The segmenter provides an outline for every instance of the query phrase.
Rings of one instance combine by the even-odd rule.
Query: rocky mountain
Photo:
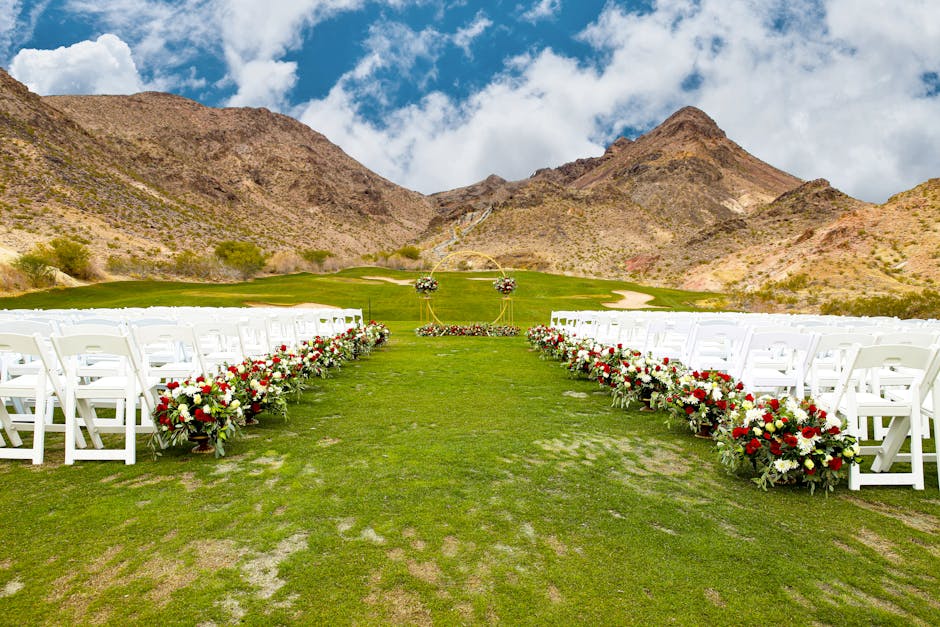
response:
[[[40,98],[0,69],[0,263],[60,234],[89,244],[100,264],[109,258],[162,259],[210,253],[217,242],[228,239],[253,241],[268,252],[322,249],[361,264],[361,255],[417,243],[427,264],[453,250],[474,249],[497,257],[505,266],[633,279],[651,284],[752,294],[799,306],[829,298],[924,288],[940,284],[940,179],[933,179],[878,206],[850,198],[822,179],[804,182],[763,162],[732,141],[705,112],[687,106],[635,141],[620,137],[601,155],[539,170],[526,180],[508,181],[494,175],[474,185],[426,196],[402,188],[363,167],[322,135],[291,118],[262,109],[215,109],[169,94],[146,93],[129,96],[65,96]]]
[[[469,187],[433,195],[442,217],[427,236],[429,244],[469,247],[487,252],[510,261],[526,261],[534,267],[608,275],[658,269],[657,280],[675,281],[684,269],[699,259],[687,248],[691,239],[702,242],[701,250],[707,253],[710,234],[742,229],[748,218],[777,197],[800,186],[802,181],[757,159],[727,137],[709,116],[697,109],[687,106],[635,141],[620,137],[601,157],[580,160],[551,169],[541,169],[524,181],[509,182],[493,177]],[[458,229],[461,235],[458,243],[453,235]]]
[[[179,251],[210,252],[217,242],[228,239],[253,241],[267,251],[316,248],[357,257],[364,253],[395,248],[409,242],[426,228],[435,210],[423,196],[400,187],[371,172],[317,132],[291,118],[261,109],[213,109],[173,95],[148,93],[126,96],[76,96],[39,98],[0,69],[0,211],[3,215],[2,246],[21,253],[36,243],[63,234],[90,244],[101,262],[108,256],[168,257]]]

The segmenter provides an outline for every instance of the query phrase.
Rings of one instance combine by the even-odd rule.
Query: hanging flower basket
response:
[[[430,276],[424,276],[417,279],[414,286],[417,293],[426,295],[434,292],[438,290],[439,284],[437,280]]]
[[[493,283],[494,289],[502,295],[507,296],[513,293],[517,287],[516,280],[511,277],[502,276],[497,278]]]

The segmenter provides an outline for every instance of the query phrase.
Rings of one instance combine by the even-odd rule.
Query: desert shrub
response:
[[[265,267],[267,271],[278,274],[284,274],[299,271],[305,269],[306,264],[304,259],[294,251],[287,250],[283,251],[278,251],[269,258]]]
[[[322,268],[326,260],[334,256],[331,251],[319,249],[306,249],[301,252],[301,257],[308,262],[315,265],[319,268]]]
[[[176,254],[173,258],[170,267],[170,271],[177,275],[205,279],[215,276],[219,265],[219,261],[212,257],[201,255],[191,251],[185,251]]]
[[[52,239],[46,244],[39,244],[29,253],[47,265],[55,267],[64,273],[79,279],[92,279],[97,276],[91,261],[91,251],[86,245],[78,241],[63,236]]]
[[[214,250],[216,256],[227,266],[237,271],[244,277],[250,277],[261,271],[265,264],[265,258],[260,248],[251,242],[235,241],[230,240],[219,243]]]
[[[12,265],[0,264],[0,290],[5,291],[20,291],[32,286],[31,281],[25,273]]]
[[[46,258],[40,256],[34,253],[25,253],[15,260],[12,264],[13,268],[25,275],[30,286],[35,287],[47,287],[55,284],[55,268],[49,265]]]
[[[940,292],[929,289],[919,293],[885,295],[835,300],[823,305],[821,309],[822,313],[836,315],[867,316],[891,316],[901,318],[940,318]]]
[[[418,260],[421,255],[421,250],[417,247],[413,245],[405,245],[394,252],[398,255],[406,259],[413,260]]]

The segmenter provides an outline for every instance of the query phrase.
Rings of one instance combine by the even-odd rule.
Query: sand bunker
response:
[[[252,307],[268,307],[291,308],[322,309],[340,309],[338,307],[331,305],[308,302],[291,305],[261,302],[245,302],[245,305]]]
[[[389,282],[397,285],[410,286],[414,284],[414,280],[404,279],[397,279],[389,277],[377,276],[362,276],[363,279]]]
[[[655,297],[651,295],[637,292],[622,290],[615,290],[614,293],[622,296],[620,301],[609,303],[602,303],[603,306],[614,309],[632,309],[651,308],[648,303]]]

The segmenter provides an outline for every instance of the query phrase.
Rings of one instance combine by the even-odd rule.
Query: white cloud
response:
[[[115,35],[103,34],[94,41],[82,41],[70,46],[49,50],[26,49],[20,50],[10,64],[10,75],[27,85],[32,91],[42,95],[55,94],[126,94],[140,92],[144,87],[127,44]]]
[[[465,27],[458,29],[452,38],[454,45],[462,49],[467,58],[472,56],[471,47],[472,43],[490,27],[493,23],[483,12],[479,12],[472,23]]]
[[[562,5],[561,0],[539,0],[534,4],[519,17],[524,21],[534,23],[542,20],[555,18],[560,11]]]
[[[715,118],[730,137],[761,158],[806,179],[825,177],[852,195],[878,201],[939,173],[940,163],[935,147],[940,144],[940,97],[923,98],[922,73],[940,70],[940,4],[921,0],[888,6],[877,0],[830,0],[822,13],[814,0],[767,4],[710,0],[659,0],[650,14],[631,14],[611,3],[581,37],[599,52],[594,64],[581,63],[548,50],[507,60],[505,72],[465,100],[457,103],[442,93],[431,93],[418,103],[388,112],[380,124],[366,120],[357,112],[363,95],[346,76],[324,97],[294,111],[304,121],[330,137],[361,162],[396,181],[426,193],[468,184],[495,172],[507,178],[522,178],[539,168],[598,153],[620,127],[648,128],[685,104],[698,105]]]

